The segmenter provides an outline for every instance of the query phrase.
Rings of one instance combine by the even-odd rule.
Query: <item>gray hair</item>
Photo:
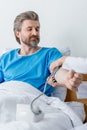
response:
[[[19,39],[16,35],[16,31],[21,31],[21,27],[24,20],[34,20],[39,21],[39,17],[38,14],[33,11],[28,11],[24,12],[20,14],[15,18],[14,23],[14,28],[13,29],[15,37],[18,43],[20,44],[20,40]]]

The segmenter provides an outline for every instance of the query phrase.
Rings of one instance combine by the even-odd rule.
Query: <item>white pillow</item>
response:
[[[71,51],[70,47],[64,47],[66,48],[61,48],[60,51],[64,56],[70,56],[71,55]]]

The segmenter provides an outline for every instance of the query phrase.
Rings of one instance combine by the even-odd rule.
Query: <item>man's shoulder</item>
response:
[[[1,58],[4,58],[8,56],[16,53],[19,48],[14,48],[16,49],[11,49],[4,51],[2,55],[1,54]]]
[[[59,50],[55,47],[43,47],[44,50],[53,51],[57,50],[57,51]]]

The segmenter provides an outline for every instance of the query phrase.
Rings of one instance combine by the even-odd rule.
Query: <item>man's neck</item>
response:
[[[42,47],[37,46],[35,47],[21,47],[20,51],[19,52],[20,55],[29,55],[34,53],[40,49]]]

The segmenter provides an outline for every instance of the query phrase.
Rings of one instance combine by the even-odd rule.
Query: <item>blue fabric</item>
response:
[[[49,67],[51,63],[57,59],[59,59],[62,55],[59,50],[58,50],[55,48],[46,48],[44,47],[42,48],[38,51],[30,55],[26,56],[22,56],[18,54],[19,48],[17,49],[12,50],[4,54],[0,57],[0,82],[8,81],[12,80],[16,80],[25,82],[30,84],[41,91],[43,91],[44,85],[48,76],[50,75]],[[54,89],[52,86],[48,85],[47,84],[46,95],[50,96],[53,91]]]

